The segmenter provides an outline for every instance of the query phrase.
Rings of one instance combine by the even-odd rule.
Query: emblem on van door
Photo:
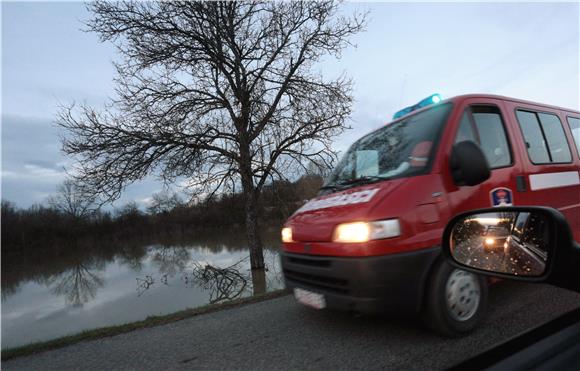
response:
[[[491,205],[495,207],[498,206],[513,206],[513,198],[511,189],[503,187],[498,187],[490,191]]]

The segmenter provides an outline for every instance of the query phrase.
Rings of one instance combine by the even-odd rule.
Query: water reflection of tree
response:
[[[140,244],[133,242],[122,244],[118,249],[117,260],[119,264],[128,266],[131,270],[136,271],[141,271],[143,267],[143,261],[146,257],[148,252],[147,248],[142,243]]]
[[[221,230],[196,231],[170,236],[164,236],[154,240],[149,237],[136,236],[132,239],[88,239],[27,249],[19,252],[3,252],[1,261],[2,279],[1,291],[3,300],[17,293],[25,282],[33,282],[53,288],[66,277],[83,277],[93,283],[97,290],[103,280],[97,276],[97,281],[91,278],[95,269],[100,269],[114,261],[135,271],[140,271],[147,258],[152,256],[152,250],[157,256],[152,257],[161,272],[180,272],[182,268],[186,269],[191,258],[190,252],[202,250],[208,254],[230,252],[228,253],[247,252],[247,247],[244,241],[242,230],[228,229],[226,233]],[[272,228],[264,232],[263,239],[265,246],[265,258],[276,256],[280,241],[278,228]],[[80,292],[92,287],[78,283],[78,289],[71,288],[65,289],[65,283],[56,295],[62,295],[66,292]],[[243,272],[248,278],[248,283],[252,282],[250,270]],[[269,273],[267,286],[271,288],[272,277]],[[81,303],[84,295],[77,295]],[[248,284],[246,291],[255,285]],[[92,296],[85,296],[88,302]],[[271,270],[273,265],[266,262]],[[150,247],[157,246],[155,250]]]
[[[16,281],[17,282],[10,280],[12,281],[6,282],[3,278],[1,288],[1,297],[2,301],[6,300],[9,297],[13,295],[19,291],[20,289],[20,282]]]
[[[268,288],[279,287],[283,287],[278,270],[278,254],[270,251],[265,254],[266,269],[249,270],[248,261],[249,257],[244,258],[233,264],[224,268],[217,267],[207,263],[194,263],[191,271],[191,275],[184,276],[186,283],[190,282],[205,290],[209,291],[210,297],[210,303],[215,303],[223,301],[230,300],[240,297],[246,294],[251,295],[257,295],[265,293]],[[272,274],[266,275],[267,270],[273,270]]]
[[[210,264],[194,263],[190,276],[185,277],[186,281],[189,280],[198,286],[209,292],[210,296],[210,303],[216,303],[234,299],[240,297],[244,292],[248,283],[248,278],[240,268],[241,264],[249,259],[245,258],[230,266],[223,268],[215,267]]]
[[[191,259],[191,255],[190,248],[179,246],[172,246],[168,247],[161,247],[155,248],[152,258],[152,261],[157,265],[159,272],[173,277],[175,274],[183,272],[186,268]]]
[[[80,262],[79,264],[66,271],[59,275],[51,277],[48,281],[49,286],[51,286],[51,292],[55,295],[64,296],[67,304],[77,307],[82,305],[95,298],[97,289],[103,286],[103,279],[97,274],[91,271],[91,268]]]
[[[266,283],[266,289],[276,289],[284,287],[284,282],[282,273],[280,269],[280,259],[279,255],[277,251],[264,251],[264,254],[266,270],[269,274],[265,275]],[[253,293],[256,294],[256,292]]]

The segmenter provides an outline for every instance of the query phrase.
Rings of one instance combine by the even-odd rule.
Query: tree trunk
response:
[[[254,269],[251,271],[252,273],[253,295],[265,294],[267,287],[266,280],[266,276],[265,269],[261,268],[263,269]]]
[[[248,191],[244,190],[245,196],[246,226],[246,231],[248,243],[250,251],[250,255],[251,269],[263,269],[264,265],[263,250],[258,220],[257,197],[253,189]]]
[[[246,232],[250,253],[251,270],[264,268],[263,250],[258,221],[258,200],[259,192],[254,188],[254,183],[249,146],[245,145],[245,138],[243,138],[240,150],[240,165],[242,186],[245,200],[246,226]]]

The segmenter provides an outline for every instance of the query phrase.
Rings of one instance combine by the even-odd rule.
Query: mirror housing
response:
[[[465,185],[470,186],[477,185],[490,178],[490,168],[484,153],[478,145],[471,141],[463,141],[454,145],[452,150],[450,159],[451,173],[455,184],[459,186]]]
[[[533,282],[544,282],[560,287],[580,292],[580,253],[580,246],[573,239],[570,227],[564,216],[556,209],[545,207],[497,207],[484,209],[474,210],[460,214],[451,219],[445,229],[443,236],[442,254],[449,263],[458,268],[475,273],[506,279]],[[488,267],[477,266],[469,261],[461,261],[455,257],[452,251],[454,247],[453,234],[459,224],[471,217],[484,214],[502,214],[527,213],[540,215],[546,220],[546,242],[545,246],[547,258],[545,262],[545,268],[541,274],[533,275],[521,275],[506,271],[492,270]]]

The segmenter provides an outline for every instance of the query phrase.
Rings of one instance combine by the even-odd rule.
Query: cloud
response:
[[[69,161],[60,152],[60,146],[58,138],[58,130],[49,119],[44,119],[10,115],[2,115],[2,198],[16,202],[20,206],[28,206],[34,203],[43,202],[47,196],[55,191],[57,185],[64,180],[66,174],[64,169]]]
[[[59,128],[54,125],[51,119],[32,118],[23,116],[9,115],[2,115],[2,147],[1,192],[1,198],[14,202],[21,207],[28,207],[36,203],[45,203],[48,196],[54,194],[59,184],[65,179],[67,174],[66,170],[73,171],[74,161],[64,156],[60,151]],[[134,200],[142,207],[146,207],[151,194],[160,189],[159,183],[150,177],[142,181],[128,187],[120,199],[112,206],[118,206]]]
[[[141,208],[146,208],[152,205],[153,203],[153,198],[151,197],[142,197],[144,198],[139,198],[135,199],[136,204]]]
[[[52,184],[56,181],[57,183],[63,181],[66,175],[64,169],[60,170],[52,167],[44,167],[29,163],[24,165],[20,171],[12,171],[10,170],[2,171],[2,178],[8,179],[26,181],[35,181]]]
[[[464,93],[488,92],[574,108],[579,105],[578,55],[578,4],[462,4],[376,3],[367,5],[372,11],[368,31],[356,36],[357,49],[349,48],[338,62],[333,58],[324,59],[318,66],[325,77],[332,78],[345,72],[354,80],[352,128],[337,138],[333,148],[343,152],[358,138],[389,121],[394,112],[435,92],[441,93],[445,98]],[[82,3],[14,3],[6,4],[5,40],[3,65],[3,110],[15,115],[2,117],[2,196],[23,206],[42,201],[64,178],[63,168],[71,169],[72,161],[60,153],[59,133],[52,121],[57,102],[85,101],[100,106],[105,97],[114,93],[114,71],[110,61],[118,59],[114,47],[108,43],[99,43],[96,34],[79,32],[79,19],[86,19],[88,15]],[[136,200],[142,205],[163,184],[151,177],[129,186],[115,206]],[[345,11],[350,12],[361,4],[346,3]],[[175,188],[179,189],[189,183],[179,181]],[[26,115],[37,115],[48,118],[31,118]]]

